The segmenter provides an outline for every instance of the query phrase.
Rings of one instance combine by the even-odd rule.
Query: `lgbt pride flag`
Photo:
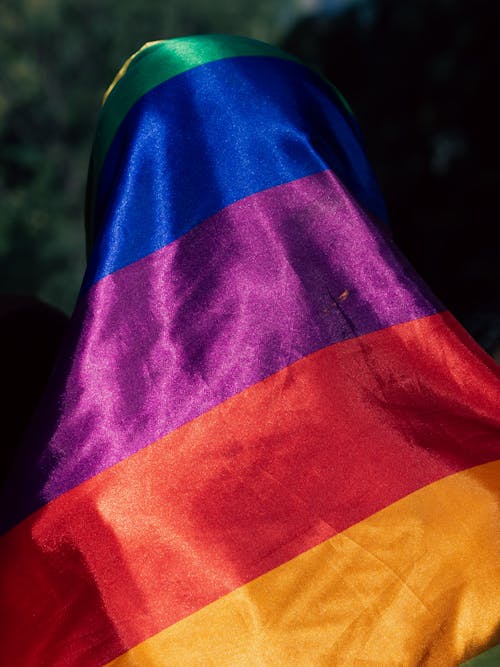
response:
[[[126,63],[105,98],[93,148],[88,193],[89,263],[67,339],[49,386],[2,497],[0,664],[10,666],[167,666],[457,665],[492,648],[500,638],[500,425],[498,369],[424,285],[392,242],[385,210],[350,110],[330,84],[282,51],[244,38],[210,36],[151,43]]]

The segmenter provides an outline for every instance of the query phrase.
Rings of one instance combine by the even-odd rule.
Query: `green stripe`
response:
[[[499,667],[500,663],[500,644],[487,651],[482,653],[468,661],[464,663],[463,662],[461,667]]]

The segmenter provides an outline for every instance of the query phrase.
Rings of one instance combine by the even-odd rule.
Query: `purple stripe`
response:
[[[385,233],[364,214],[331,172],[327,171],[258,193],[228,207],[166,247],[100,280],[81,301],[73,318],[73,334],[65,368],[60,367],[57,379],[34,427],[29,451],[24,451],[23,478],[14,480],[16,502],[24,504],[16,519],[126,457],[235,394],[314,351],[343,340],[434,313],[441,309],[418,279]]]

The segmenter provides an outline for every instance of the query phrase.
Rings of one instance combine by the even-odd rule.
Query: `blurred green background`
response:
[[[396,240],[432,288],[489,352],[500,346],[500,257],[498,199],[500,188],[500,147],[496,95],[500,57],[498,33],[499,4],[492,0],[234,0],[85,0],[2,0],[0,7],[0,211],[0,292],[32,293],[70,313],[84,272],[84,203],[87,168],[92,138],[102,96],[123,61],[146,41],[209,32],[241,34],[284,46],[329,77],[348,98],[365,136],[367,149],[385,195]]]

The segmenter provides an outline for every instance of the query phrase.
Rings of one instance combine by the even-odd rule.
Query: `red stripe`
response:
[[[480,361],[466,334],[447,314],[435,315],[338,344],[307,357],[236,396],[159,441],[54,500],[3,537],[1,571],[3,612],[2,665],[99,665],[169,625],[413,491],[448,474],[500,457],[497,379],[493,369]]]

